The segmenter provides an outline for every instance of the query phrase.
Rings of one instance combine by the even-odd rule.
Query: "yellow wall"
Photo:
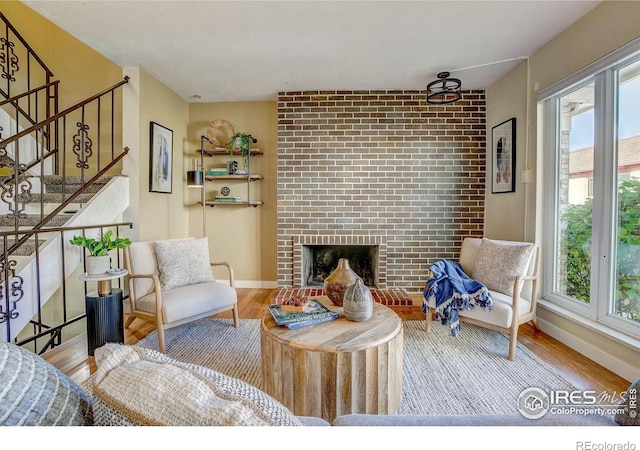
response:
[[[518,123],[516,187],[516,193],[492,195],[487,189],[485,215],[485,234],[493,238],[536,240],[541,241],[541,226],[545,213],[549,211],[541,198],[542,156],[537,150],[541,143],[537,121],[537,92],[559,81],[632,40],[640,36],[640,2],[607,1],[602,3],[592,11],[540,49],[528,59],[529,69],[527,74],[527,62],[523,63],[487,90],[487,133],[489,137],[492,126],[508,117],[517,117]],[[627,379],[632,380],[640,373],[640,350],[626,337],[611,338],[607,331],[597,325],[569,314],[543,301],[538,308],[538,316],[541,327],[546,332]],[[521,183],[521,172],[525,164],[532,169],[533,183],[525,185]],[[515,211],[521,219],[505,221],[497,219],[504,217],[507,211]],[[528,130],[528,140],[522,135]]]
[[[4,14],[54,74],[56,79],[61,80],[60,87],[60,97],[61,109],[74,104],[117,83],[122,80],[122,71],[120,67],[21,3],[16,1],[0,1],[0,8]],[[26,61],[22,61],[20,70],[26,70]]]
[[[238,286],[257,286],[274,287],[277,278],[276,237],[276,223],[277,107],[275,102],[237,102],[233,103],[193,103],[189,105],[188,149],[185,153],[189,167],[200,146],[200,137],[207,134],[207,127],[212,121],[220,119],[230,122],[236,132],[247,132],[259,141],[252,146],[263,151],[264,155],[252,158],[250,170],[263,176],[263,181],[252,182],[252,197],[262,201],[264,205],[253,208],[246,206],[218,206],[204,208],[206,233],[209,239],[212,260],[229,260],[233,265]],[[246,183],[237,181],[219,182],[206,182],[206,200],[211,199],[223,185],[231,188],[231,194],[246,198]],[[202,236],[202,207],[192,205],[189,209],[189,235]],[[205,157],[205,170],[214,165],[225,165],[227,160],[234,159],[241,165],[241,158],[226,156]],[[188,189],[186,195],[189,204],[195,204],[200,199],[198,190]],[[216,276],[224,278],[224,271],[216,271]]]
[[[59,80],[59,107],[60,111],[77,103],[114,85],[122,80],[122,68],[111,61],[19,2],[13,1],[0,1],[0,8],[9,21],[51,71],[54,75],[54,80]],[[120,135],[120,125],[119,104],[122,91],[116,91],[115,152],[121,150],[123,145]],[[76,174],[75,157],[65,157],[67,174]],[[22,54],[19,63],[20,70],[26,77],[27,62]],[[102,141],[103,151],[110,153],[108,133]],[[96,130],[95,125],[91,123],[94,118],[93,113],[88,112],[86,118],[91,129]],[[67,148],[72,148],[71,135],[68,136]],[[32,71],[36,71],[36,63],[31,61]],[[120,170],[120,165],[115,170]]]

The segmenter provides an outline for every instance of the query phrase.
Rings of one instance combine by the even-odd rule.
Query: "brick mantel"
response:
[[[482,236],[484,204],[486,145],[484,91],[466,91],[461,100],[451,105],[435,106],[426,104],[423,91],[314,91],[281,93],[278,98],[278,283],[280,287],[300,287],[300,269],[295,255],[301,242],[328,237],[353,241],[361,239],[384,242],[386,286],[416,292],[424,287],[426,270],[438,258],[456,258],[463,236]]]

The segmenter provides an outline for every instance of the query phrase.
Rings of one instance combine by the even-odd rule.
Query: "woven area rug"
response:
[[[412,300],[403,289],[382,289],[370,288],[374,301],[386,306],[412,306],[413,302]],[[270,304],[279,304],[284,300],[296,296],[313,297],[324,296],[324,291],[322,287],[316,288],[308,288],[278,289],[274,291],[270,299]]]
[[[514,361],[507,360],[508,337],[500,333],[463,323],[458,337],[450,336],[449,327],[434,323],[430,333],[424,332],[424,321],[404,321],[404,334],[403,396],[399,414],[469,414],[517,412],[517,397],[525,388],[537,387],[546,391],[556,389],[575,389],[566,380],[526,348],[519,343]],[[231,319],[216,319],[206,318],[165,331],[167,355],[176,359],[208,367],[260,387],[261,381],[259,319],[241,319],[239,328],[234,328]],[[154,331],[137,345],[157,350],[157,336]]]

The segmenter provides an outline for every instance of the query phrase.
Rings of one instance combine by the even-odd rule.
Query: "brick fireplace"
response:
[[[466,91],[461,100],[451,105],[435,106],[426,104],[423,91],[313,91],[280,93],[278,99],[278,144],[277,221],[278,287],[301,287],[305,285],[304,246],[319,245],[356,245],[375,246],[377,280],[376,286],[417,292],[423,289],[427,269],[438,258],[456,258],[464,236],[483,236],[486,145],[484,91]]]

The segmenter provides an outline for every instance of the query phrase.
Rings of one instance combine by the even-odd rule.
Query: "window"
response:
[[[540,122],[544,129],[544,195],[546,215],[544,226],[544,297],[566,308],[621,331],[640,337],[640,41],[635,41],[539,94],[544,117]]]

